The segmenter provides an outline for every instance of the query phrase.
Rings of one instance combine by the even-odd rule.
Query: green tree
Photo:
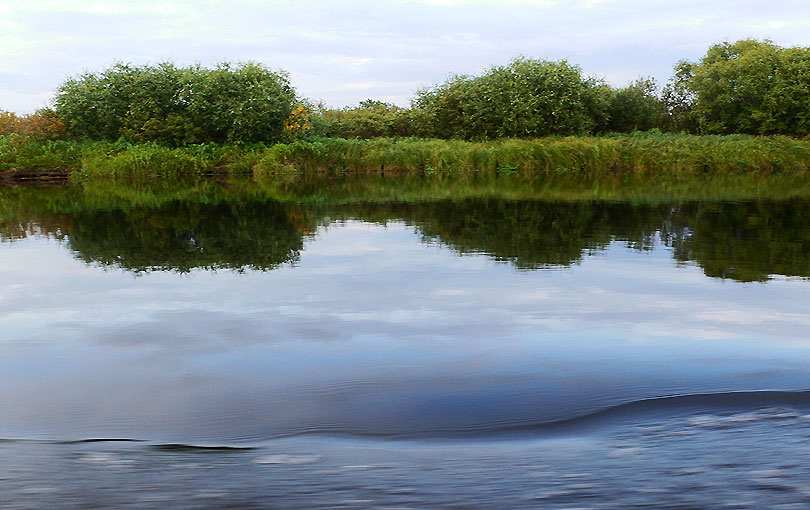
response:
[[[200,126],[207,140],[222,142],[244,141],[249,142],[275,141],[281,138],[287,121],[296,105],[296,95],[285,72],[274,72],[257,63],[232,64],[224,63],[211,70],[196,69],[191,74],[188,88],[183,91],[182,99],[188,106],[189,115],[195,126]]]
[[[695,64],[681,59],[676,65],[674,74],[672,78],[662,91],[662,97],[666,110],[666,128],[671,131],[697,132],[697,125],[694,112],[695,94],[690,85],[690,80],[693,76],[693,69]]]
[[[507,65],[494,67],[480,77],[453,76],[443,84],[417,91],[412,107],[419,112],[416,117],[424,120],[428,125],[421,127],[423,134],[444,138],[483,139],[506,137],[536,137],[550,135],[564,135],[583,134],[599,130],[604,126],[607,115],[607,97],[604,84],[598,80],[583,77],[580,68],[565,61],[555,62],[518,57]]]
[[[618,90],[613,93],[610,101],[608,131],[620,132],[643,131],[663,127],[666,111],[666,107],[662,99],[657,96],[657,85],[654,79],[642,77],[636,80],[626,87]]]
[[[323,105],[319,105],[313,109],[314,113],[311,117],[313,126],[312,135],[330,137],[365,139],[379,137],[411,136],[411,132],[408,111],[395,105],[371,99],[362,101],[355,107],[349,107],[341,109],[329,109]]]
[[[692,116],[699,130],[708,133],[784,134],[805,137],[810,131],[810,48],[783,48],[771,42],[746,39],[732,43],[726,42],[713,45],[698,63],[680,63],[673,81],[673,91],[679,86],[683,92],[682,97],[692,97]]]
[[[89,139],[125,139],[136,142],[155,141],[177,145],[202,142],[274,141],[280,138],[295,103],[295,93],[285,73],[272,71],[257,63],[228,64],[223,62],[211,70],[200,66],[179,67],[169,61],[153,65],[135,66],[119,63],[99,73],[88,73],[69,79],[60,86],[55,102],[57,115],[64,121],[70,137]]]

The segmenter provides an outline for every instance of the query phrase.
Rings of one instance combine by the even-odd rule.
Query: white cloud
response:
[[[484,5],[494,7],[505,5],[513,5],[539,7],[552,7],[564,2],[560,0],[416,0],[416,3],[426,4],[434,6],[453,7],[476,6]],[[605,0],[589,0],[592,2],[599,2]]]
[[[22,91],[0,89],[0,97],[3,98],[3,102],[0,106],[0,110],[6,110],[14,112],[31,112],[40,108],[48,107],[49,103],[53,96],[53,91],[48,90],[29,93]]]
[[[11,82],[0,82],[0,107],[31,112],[67,75],[104,68],[116,60],[140,63],[172,59],[181,64],[200,62],[207,65],[222,60],[257,60],[288,71],[302,94],[338,106],[355,103],[371,94],[405,104],[419,86],[443,80],[450,73],[475,73],[518,55],[556,60],[564,58],[581,66],[586,73],[604,76],[618,86],[640,75],[651,75],[666,82],[677,59],[697,59],[714,42],[748,37],[769,38],[782,45],[810,45],[810,13],[804,0],[783,0],[764,3],[752,0],[665,0],[654,2],[635,0],[414,0],[328,2],[304,0],[295,3],[255,0],[171,0],[132,2],[102,0],[18,1],[0,0],[0,81],[4,72],[19,75]]]
[[[590,9],[595,7],[606,2],[608,0],[583,0],[582,3],[582,7]]]

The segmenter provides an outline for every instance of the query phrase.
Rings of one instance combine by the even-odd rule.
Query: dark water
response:
[[[641,203],[555,200],[487,195],[383,201],[363,194],[329,201],[329,191],[284,194],[230,184],[187,190],[61,187],[0,189],[0,438],[0,508],[176,507],[575,508],[805,508],[810,501],[806,458],[810,451],[810,199]]]

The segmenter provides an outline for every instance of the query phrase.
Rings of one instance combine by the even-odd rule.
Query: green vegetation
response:
[[[696,125],[700,132],[724,134],[736,133],[759,134],[782,134],[800,137],[810,135],[810,48],[782,48],[768,41],[743,40],[735,43],[715,44],[698,63],[679,62],[673,87],[681,91],[678,108],[685,109],[691,125]]]
[[[11,170],[21,172],[46,169],[62,169],[68,171],[73,171],[81,168],[83,156],[97,149],[98,145],[110,145],[103,142],[83,143],[61,140],[41,140],[14,134],[12,135],[0,136],[0,172]]]
[[[598,79],[584,76],[580,68],[565,61],[555,62],[520,57],[505,66],[493,67],[480,76],[453,76],[444,83],[422,89],[416,93],[410,109],[377,108],[376,130],[363,129],[369,122],[360,109],[313,111],[314,134],[337,137],[413,136],[475,140],[505,138],[530,138],[553,135],[597,135],[606,133],[656,129],[697,134],[779,134],[797,137],[810,137],[810,48],[799,47],[783,48],[771,42],[746,39],[734,43],[724,42],[711,47],[699,62],[680,61],[676,66],[671,81],[661,90],[651,78],[640,78],[624,88],[615,89]]]
[[[119,63],[99,73],[88,73],[68,79],[59,87],[52,110],[47,109],[22,117],[0,110],[0,135],[17,134],[39,139],[103,140],[135,143],[154,142],[170,146],[206,143],[273,143],[315,138],[345,138],[412,137],[475,140],[599,134],[655,129],[698,134],[779,134],[803,138],[810,135],[810,47],[783,48],[769,41],[746,40],[714,44],[699,62],[679,61],[669,83],[661,90],[651,78],[641,78],[617,90],[566,61],[550,61],[521,57],[476,76],[451,76],[446,82],[417,90],[408,109],[370,99],[354,107],[332,109],[298,98],[284,71],[273,71],[258,63],[222,64],[210,69],[198,65],[181,68],[170,62],[139,66]]]
[[[775,187],[780,178],[758,180],[748,177],[706,176],[673,198],[670,184],[654,189],[645,179],[615,187],[564,180],[538,182],[512,175],[503,177],[449,178],[419,176],[273,179],[174,180],[142,181],[100,180],[67,186],[0,188],[0,240],[11,241],[29,236],[49,236],[67,244],[77,258],[86,262],[140,273],[167,270],[185,272],[196,269],[268,270],[297,261],[307,239],[332,221],[355,220],[384,224],[394,221],[410,224],[426,243],[441,244],[461,254],[482,254],[522,270],[563,267],[578,263],[587,255],[618,241],[635,250],[653,249],[659,243],[672,248],[673,257],[680,263],[700,265],[708,276],[745,281],[764,281],[774,274],[810,278],[810,186],[798,187],[790,179]],[[774,196],[793,197],[787,200],[771,200]]]
[[[307,137],[365,139],[384,137],[405,137],[414,135],[411,125],[411,110],[375,100],[367,100],[362,102],[356,107],[349,107],[341,109],[330,109],[322,105],[311,108],[312,112],[308,117],[306,133]]]
[[[667,126],[670,121],[665,103],[657,95],[657,86],[654,80],[650,78],[639,78],[627,87],[616,91],[612,91],[609,105],[607,130],[611,132],[623,132],[646,131]]]
[[[472,175],[525,175],[539,177],[626,179],[636,176],[657,177],[671,176],[684,178],[709,174],[805,175],[810,168],[810,142],[778,136],[760,137],[743,135],[705,136],[651,132],[599,137],[552,137],[530,140],[512,139],[478,142],[408,138],[382,138],[367,140],[328,139],[301,140],[286,144],[218,145],[190,145],[174,148],[154,143],[43,141],[12,135],[0,138],[0,176],[56,168],[70,170],[75,179],[132,176],[170,176],[221,173],[236,173],[275,176],[318,174],[339,175],[349,173],[365,174]]]
[[[444,84],[419,91],[414,101],[414,117],[417,121],[419,134],[431,137],[471,139],[526,138],[554,135],[582,135],[603,131],[607,124],[608,87],[599,81],[583,77],[580,68],[565,61],[557,62],[520,58],[505,66],[494,67],[480,77],[455,76]]]
[[[503,66],[494,66],[479,76],[454,76],[440,84],[417,91],[409,109],[369,99],[351,108],[332,109],[298,98],[286,75],[255,63],[179,67],[171,63],[139,66],[117,64],[100,73],[88,73],[66,80],[59,89],[52,109],[21,117],[0,110],[0,181],[43,172],[71,173],[77,179],[130,176],[171,176],[222,173],[252,173],[260,176],[310,174],[512,174],[549,177],[619,179],[643,176],[665,178],[711,174],[806,175],[810,162],[810,48],[782,48],[768,41],[747,40],[714,45],[699,62],[678,62],[673,79],[661,91],[652,79],[640,78],[624,88],[614,89],[568,62],[518,58]]]
[[[509,139],[487,142],[476,142],[411,139],[398,140],[378,139],[365,141],[333,139],[297,142],[273,146],[264,151],[255,168],[257,174],[314,173],[361,173],[482,174],[505,175],[509,174],[611,178],[643,174],[649,176],[675,175],[679,176],[700,175],[708,173],[804,173],[810,170],[810,142],[798,141],[784,137],[714,136],[668,135],[653,133],[605,137],[570,137],[529,140]]]
[[[100,73],[89,73],[68,80],[60,87],[55,100],[56,110],[71,137],[76,139],[111,140],[123,139],[132,142],[154,141],[174,145],[205,142],[275,142],[282,138],[296,103],[295,93],[284,73],[271,71],[259,64],[249,63],[236,65],[222,64],[213,69],[196,66],[182,68],[170,63],[161,63],[153,66],[133,66],[118,64]]]

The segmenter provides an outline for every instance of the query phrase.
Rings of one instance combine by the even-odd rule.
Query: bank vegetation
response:
[[[298,96],[286,73],[255,63],[179,66],[169,62],[139,66],[118,63],[99,73],[87,73],[67,79],[59,88],[51,108],[22,116],[0,110],[0,170],[5,177],[57,170],[85,176],[136,174],[144,175],[229,172],[269,175],[306,172],[329,173],[477,173],[590,174],[610,176],[667,172],[673,174],[806,172],[810,163],[810,48],[783,48],[769,41],[746,40],[716,44],[697,62],[680,61],[674,68],[672,78],[664,87],[642,76],[624,88],[615,88],[566,61],[549,61],[521,57],[476,76],[452,75],[444,82],[417,90],[408,108],[369,99],[353,107],[334,109]]]

